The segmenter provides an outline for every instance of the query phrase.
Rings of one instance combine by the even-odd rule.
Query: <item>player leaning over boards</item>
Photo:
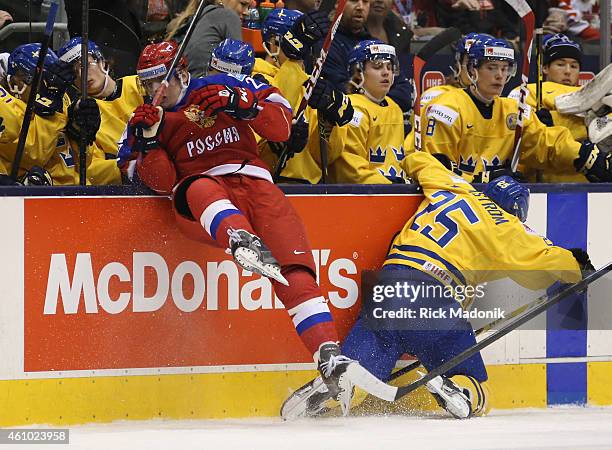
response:
[[[359,43],[349,52],[348,69],[351,77],[349,89],[353,92],[348,96],[354,109],[352,120],[344,127],[345,135],[343,148],[331,149],[329,163],[330,181],[337,183],[379,184],[406,183],[403,121],[403,114],[399,106],[387,95],[393,84],[395,76],[399,73],[399,66],[394,47],[377,40],[366,40]]]
[[[312,354],[329,389],[337,396],[345,391],[346,377],[342,377],[348,364],[355,363],[340,355],[337,332],[329,309],[315,278],[315,266],[302,221],[285,196],[272,182],[271,174],[258,155],[254,132],[274,141],[288,140],[291,126],[291,110],[277,89],[242,75],[219,74],[188,80],[186,61],[182,61],[176,75],[171,80],[160,107],[145,104],[137,108],[128,126],[128,140],[137,155],[137,170],[140,177],[149,187],[164,195],[171,193],[178,226],[190,238],[228,249],[238,265],[244,269],[269,277],[278,296],[286,308],[304,344]],[[153,95],[160,84],[177,51],[176,45],[170,41],[146,46],[138,61],[138,73],[149,95]]]
[[[87,170],[87,177],[90,184],[103,185],[121,183],[121,175],[116,163],[119,140],[134,109],[143,103],[143,94],[136,75],[128,76],[114,80],[110,75],[110,67],[98,45],[92,41],[88,41],[88,81],[87,91],[88,95],[94,98],[100,110],[101,121],[98,132],[94,133],[95,141],[91,148],[91,155]],[[79,91],[81,84],[81,57],[82,37],[74,37],[58,50],[58,55],[61,61],[71,64],[75,74],[74,83]],[[76,134],[72,139],[74,148],[78,147],[78,138]],[[69,115],[74,113],[69,109]]]
[[[424,152],[415,152],[407,156],[408,175],[421,185],[425,197],[414,216],[410,218],[392,242],[379,279],[390,277],[407,281],[415,285],[422,284],[453,288],[478,285],[486,281],[509,278],[530,289],[546,288],[556,281],[575,282],[581,278],[581,269],[592,269],[588,256],[582,249],[567,250],[555,246],[547,239],[539,236],[522,223],[527,217],[530,191],[508,176],[503,176],[488,183],[483,193],[476,190],[457,173],[449,171],[453,164],[443,155],[433,156]],[[417,312],[422,307],[446,311],[447,320],[433,322],[418,315],[399,324],[393,320],[383,323],[359,318],[341,347],[343,354],[359,361],[361,365],[382,380],[387,380],[400,357],[405,353],[413,354],[427,370],[432,370],[475,344],[475,336],[469,322],[461,317],[451,318],[450,310],[460,310],[460,303],[447,296],[421,296],[410,299],[410,307]],[[460,418],[482,415],[488,410],[487,372],[480,354],[475,354],[443,375],[427,383],[427,387],[442,407],[455,417]],[[323,388],[293,411],[289,411],[317,385],[314,381],[296,391],[284,404],[281,413],[289,412],[295,415],[316,415],[322,412],[322,408],[334,406]],[[353,403],[361,402],[366,395],[357,388]],[[399,298],[399,304],[406,306],[406,298]]]
[[[543,36],[543,62],[542,71],[545,80],[542,84],[542,104],[540,109],[537,108],[537,92],[536,83],[527,84],[529,94],[526,100],[527,104],[535,111],[541,122],[548,126],[562,126],[568,128],[574,139],[579,142],[586,140],[588,136],[584,118],[570,114],[562,114],[557,111],[555,105],[555,98],[561,95],[574,92],[580,89],[578,85],[581,65],[582,51],[580,45],[561,34]],[[542,173],[542,182],[588,182],[583,174],[558,174],[548,170]],[[520,87],[516,87],[508,96],[518,101],[520,94]],[[523,170],[527,178],[535,181],[535,170]]]
[[[499,97],[505,85],[516,71],[513,47],[503,39],[492,38],[475,42],[468,51],[468,73],[471,83],[468,89],[448,92],[433,100],[422,114],[422,131],[423,150],[433,154],[438,153],[446,154],[463,172],[469,182],[477,175],[485,180],[491,172],[509,166],[514,152],[514,141],[518,110],[516,100]],[[590,142],[577,143],[567,129],[562,127],[546,127],[528,107],[525,112],[520,149],[520,161],[527,167],[537,169],[551,169],[565,173],[583,172],[591,181],[612,181],[612,169],[609,155],[602,153]]]
[[[79,113],[69,117],[67,111],[77,109],[76,104],[70,105],[68,98],[65,94],[67,86],[72,82],[73,76],[69,67],[62,63],[52,51],[48,50],[44,61],[42,78],[34,106],[34,113],[25,143],[24,151],[18,173],[18,179],[25,184],[48,184],[69,185],[78,183],[74,154],[64,135],[78,129],[83,125],[82,116],[100,116],[94,101],[77,106]],[[5,129],[0,138],[0,184],[11,184],[15,182],[7,175],[11,171],[18,143],[18,138],[24,118],[27,102],[31,92],[41,45],[36,43],[17,46],[9,56],[6,77],[0,82],[0,115],[4,120]]]

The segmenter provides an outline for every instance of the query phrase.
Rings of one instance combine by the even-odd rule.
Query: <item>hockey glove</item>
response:
[[[335,87],[330,81],[323,79],[319,79],[315,85],[308,103],[311,108],[317,109],[322,118],[331,123],[340,126],[348,124],[352,119],[354,112],[350,99],[340,90]]]
[[[158,134],[162,124],[163,110],[160,106],[156,107],[150,104],[143,104],[136,108],[132,117],[128,123],[128,127],[133,130],[133,142],[129,142],[132,149],[137,152],[146,153],[151,150],[161,148],[158,138]]]
[[[62,61],[59,61],[44,70],[38,94],[34,106],[35,113],[41,116],[49,116],[57,112],[62,112],[63,108],[63,97],[67,89],[74,81],[74,73],[71,65]]]
[[[574,165],[577,171],[584,174],[590,182],[608,182],[612,181],[612,169],[611,154],[600,151],[592,142],[585,140],[582,144],[579,153],[579,157],[574,161]]]
[[[302,115],[296,122],[292,124],[290,137],[286,143],[287,149],[289,154],[289,158],[298,153],[302,152],[307,144],[309,132],[309,125]]]
[[[326,13],[322,11],[315,11],[302,15],[292,26],[290,30],[285,33],[281,40],[280,46],[282,50],[288,58],[296,60],[304,60],[308,55],[313,44],[325,37],[329,29],[330,23],[329,19]]]
[[[80,140],[83,135],[88,146],[92,145],[95,140],[98,131],[100,127],[101,121],[100,111],[97,102],[91,98],[87,98],[84,100],[79,100],[71,104],[68,109],[68,122],[66,127],[66,131],[69,136],[75,139]]]
[[[217,114],[219,112],[224,112],[238,119],[249,120],[255,118],[259,112],[258,103],[257,99],[251,90],[240,87],[233,87],[222,85],[213,84],[204,87],[193,92],[190,97],[188,104],[197,104],[207,117]]]
[[[582,273],[583,277],[585,276],[585,272],[594,271],[595,269],[590,260],[589,256],[587,252],[580,248],[571,248],[567,250],[569,250],[577,261]]]
[[[525,183],[527,181],[522,172],[518,171],[513,172],[510,167],[501,167],[491,171],[487,171],[476,174],[471,182],[476,183],[488,183],[500,177],[505,176],[510,176],[516,181],[520,183]]]
[[[37,166],[33,166],[20,180],[21,184],[25,186],[53,186],[53,181],[48,171],[41,167]]]
[[[548,127],[550,127],[554,126],[552,115],[548,109],[543,108],[536,111],[536,114],[538,118],[542,123]]]
[[[22,184],[14,180],[8,175],[4,174],[0,174],[0,186],[19,186]]]

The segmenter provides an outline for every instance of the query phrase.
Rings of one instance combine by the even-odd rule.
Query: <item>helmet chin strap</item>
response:
[[[383,98],[378,98],[369,93],[365,88],[366,87],[361,87],[362,92],[363,90],[363,96],[364,94],[367,98],[376,103],[379,104],[384,100],[385,96],[381,97]]]
[[[470,71],[468,68],[467,75],[471,83],[470,87],[470,91],[477,97],[477,99],[488,105],[493,102],[494,98],[488,98],[482,94],[478,88],[477,84],[478,78],[478,72],[474,67],[474,76],[470,75]]]
[[[277,38],[277,50],[276,52],[272,52],[268,47],[268,43],[263,41],[262,45],[265,51],[274,61],[276,66],[280,68],[280,63],[278,57],[280,53],[280,45]]]

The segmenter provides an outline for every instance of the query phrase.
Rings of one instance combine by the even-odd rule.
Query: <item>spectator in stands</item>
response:
[[[225,0],[221,2],[224,7],[237,13],[241,20],[243,20],[251,5],[251,0]]]
[[[332,44],[322,71],[323,77],[338,86],[347,86],[349,75],[347,71],[349,53],[359,42],[373,38],[366,28],[370,7],[370,0],[348,0],[337,32]],[[388,95],[400,106],[403,112],[411,109],[411,87],[407,79],[407,67],[402,67],[400,73]],[[321,48],[322,42],[318,42],[314,47],[313,55],[318,55]]]
[[[12,16],[6,11],[2,10],[0,10],[0,28],[2,28],[8,22],[12,22],[13,20]]]
[[[189,69],[192,76],[197,77],[205,76],[207,73],[210,56],[214,47],[227,38],[241,40],[241,20],[237,12],[228,7],[225,7],[216,0],[206,0],[206,5],[201,12],[189,42],[186,47],[185,54],[189,62]],[[187,6],[168,26],[166,40],[173,39],[177,41],[182,40],[189,24],[199,5],[199,0],[190,0]],[[230,0],[233,2],[238,0]]]
[[[543,26],[544,32],[553,34],[560,33],[567,33],[585,40],[600,40],[599,23],[599,15],[593,11],[594,2],[590,0],[583,1],[569,0],[552,1],[552,4],[557,6],[549,8],[548,13]]]
[[[465,34],[473,32],[487,33],[496,36],[501,36],[510,41],[516,47],[518,40],[518,34],[519,20],[518,15],[508,12],[505,8],[503,0],[415,0],[414,7],[418,25],[422,27],[457,27]],[[416,29],[415,34],[420,35]]]
[[[316,0],[286,0],[284,3],[284,9],[295,10],[305,13],[310,12],[316,9]]]
[[[370,10],[367,21],[367,28],[371,36],[383,42],[391,45],[395,48],[400,67],[405,68],[406,73],[410,62],[410,44],[413,34],[404,21],[396,14],[391,10],[392,0],[372,0]]]

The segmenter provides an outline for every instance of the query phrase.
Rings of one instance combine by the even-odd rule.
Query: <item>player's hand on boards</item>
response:
[[[66,131],[71,138],[80,139],[83,135],[88,146],[92,145],[95,140],[96,136],[101,124],[101,120],[100,111],[97,102],[93,98],[80,99],[69,106],[68,111],[68,122],[66,127]]]
[[[590,182],[612,182],[612,154],[601,151],[596,145],[589,141],[584,140],[579,151],[579,156],[574,161],[574,165],[577,171],[584,174]]]
[[[193,92],[188,100],[187,104],[197,104],[207,117],[217,114],[219,112],[224,112],[238,119],[250,120],[256,117],[259,111],[257,98],[250,89],[215,84],[211,84],[203,87]]]
[[[341,126],[348,124],[352,120],[354,112],[350,99],[339,89],[335,87],[330,81],[320,78],[314,86],[311,96],[308,101],[308,105],[312,108],[317,109],[320,115],[326,120],[336,125]]]

